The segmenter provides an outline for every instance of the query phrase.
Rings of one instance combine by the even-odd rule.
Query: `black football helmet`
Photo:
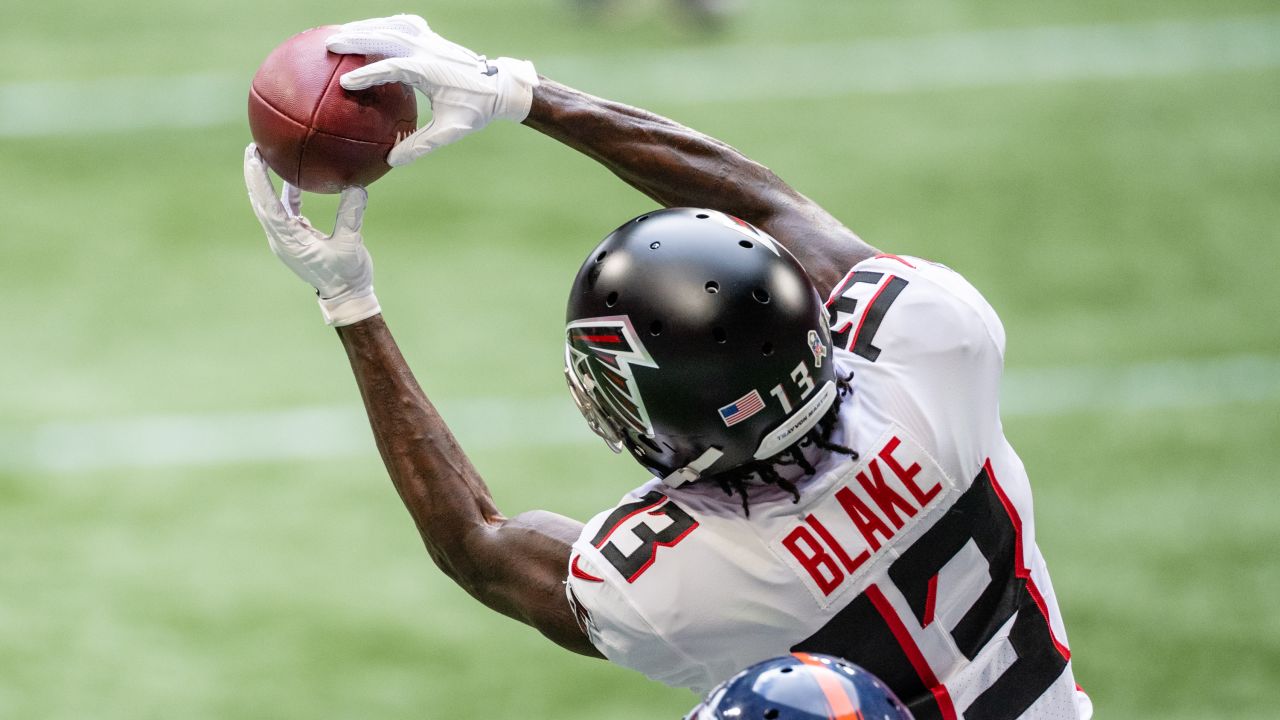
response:
[[[863,720],[912,720],[912,715],[890,689],[871,673],[843,659],[826,655],[795,653],[755,664],[713,689],[704,701],[686,715],[685,720],[829,720],[833,718],[859,718]]]
[[[837,390],[826,311],[816,289],[798,261],[768,234],[737,218],[711,209],[672,208],[639,215],[612,232],[592,251],[575,278],[568,303],[565,372],[573,397],[591,426],[618,453],[625,447],[641,464],[673,486],[778,454],[810,430],[835,401]]]

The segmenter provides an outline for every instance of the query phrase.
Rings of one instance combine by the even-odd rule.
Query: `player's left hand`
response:
[[[266,164],[254,143],[245,150],[244,175],[251,204],[264,230],[273,253],[300,278],[316,289],[323,315],[328,324],[337,327],[352,324],[382,312],[372,286],[373,271],[371,258],[363,243],[361,228],[367,197],[365,189],[357,186],[345,188],[340,195],[334,232],[326,234],[314,228],[306,218],[300,215],[301,190],[285,182],[281,196],[276,195]]]
[[[385,58],[346,73],[339,80],[346,90],[358,90],[386,83],[402,83],[416,88],[428,97],[432,110],[432,121],[400,141],[388,154],[387,161],[391,166],[405,165],[427,153],[484,127],[496,118],[522,122],[530,111],[534,89],[539,83],[537,73],[528,61],[502,57],[491,60],[443,37],[432,30],[424,19],[415,15],[397,15],[347,23],[326,40],[327,49],[335,53],[381,56]]]

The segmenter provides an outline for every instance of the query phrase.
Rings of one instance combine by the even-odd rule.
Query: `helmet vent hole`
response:
[[[707,293],[713,294],[718,293],[719,289],[719,283],[713,280],[709,281],[705,284],[705,289]]]
[[[771,298],[767,290],[760,288],[755,288],[752,292],[753,299],[762,304],[768,304]]]
[[[727,334],[724,328],[718,326],[713,329],[713,337],[716,343],[723,344],[727,341]]]
[[[661,247],[661,243],[659,241],[655,241],[651,243],[649,247],[654,250],[658,249]]]
[[[602,262],[607,255],[609,251],[602,251],[595,257],[595,262],[598,263]]]
[[[767,342],[762,345],[761,350],[762,355],[767,357],[772,355],[774,352],[774,347],[772,343]]]
[[[642,222],[648,219],[649,215],[644,215],[637,218],[636,218],[635,222]]]
[[[793,667],[783,667],[785,668],[781,668],[780,672],[785,674],[793,671]]]
[[[779,711],[775,708],[769,708],[764,712],[763,717],[767,720],[776,720],[779,716]]]
[[[700,213],[696,215],[696,218],[701,219],[708,219],[710,216],[704,213]]]
[[[749,249],[753,247],[753,243],[748,240],[739,240],[739,245],[744,248]]]
[[[614,291],[610,292],[606,298],[606,306],[613,307],[618,302],[618,292]]]
[[[656,336],[661,335],[663,328],[662,321],[656,320],[651,323],[650,328],[649,328],[651,335]]]

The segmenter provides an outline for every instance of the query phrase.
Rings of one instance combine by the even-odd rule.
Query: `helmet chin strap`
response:
[[[666,485],[673,488],[677,488],[687,483],[697,480],[703,472],[723,456],[724,452],[713,446],[706,450],[694,460],[664,477],[662,481]]]

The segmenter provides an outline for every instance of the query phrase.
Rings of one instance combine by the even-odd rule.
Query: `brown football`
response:
[[[284,180],[304,190],[319,193],[336,193],[350,185],[368,185],[389,171],[386,156],[399,137],[416,129],[417,107],[413,88],[393,83],[353,92],[341,88],[339,76],[376,59],[358,55],[341,55],[328,52],[324,41],[339,29],[332,25],[310,29],[286,40],[269,54],[254,76],[248,97],[248,115],[252,136],[268,165]]]

